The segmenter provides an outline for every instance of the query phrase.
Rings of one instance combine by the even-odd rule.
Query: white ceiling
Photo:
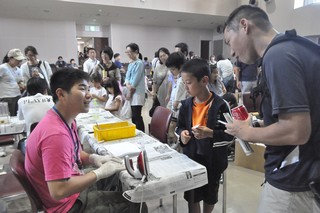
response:
[[[90,24],[103,26],[107,26],[111,23],[158,26],[173,27],[183,27],[199,29],[210,29],[216,30],[217,25],[224,23],[226,17],[220,16],[206,15],[190,13],[173,12],[156,10],[122,7],[110,6],[94,4],[73,3],[54,0],[0,0],[0,17],[26,19],[49,20],[59,20],[74,21],[78,24]]]
[[[89,3],[77,3],[68,1],[50,0],[0,0],[0,17],[9,18],[42,20],[65,21],[73,21],[78,25],[89,25],[108,26],[112,23],[117,24],[128,24],[167,27],[192,28],[195,29],[207,29],[216,32],[217,26],[223,24],[227,17],[202,14],[189,13],[166,11],[156,10],[117,6],[102,5]],[[82,37],[77,40],[79,44],[91,39],[92,38]]]

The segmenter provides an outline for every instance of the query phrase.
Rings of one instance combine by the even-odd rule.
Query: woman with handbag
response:
[[[167,96],[168,92],[168,77],[170,73],[169,70],[165,64],[167,59],[170,54],[169,49],[163,47],[158,50],[159,60],[160,58],[160,63],[155,69],[153,76],[153,77],[152,93],[154,100],[156,96],[161,106],[166,107],[169,100],[169,97]]]

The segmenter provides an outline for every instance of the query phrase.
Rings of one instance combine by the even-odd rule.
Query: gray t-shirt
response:
[[[319,55],[309,49],[303,44],[292,41],[286,41],[275,45],[270,48],[264,57],[262,67],[265,74],[270,95],[266,97],[262,104],[262,109],[264,116],[264,121],[267,126],[278,121],[278,114],[283,114],[297,112],[311,112],[312,131],[310,139],[305,145],[295,146],[267,146],[265,154],[265,168],[266,180],[272,185],[280,189],[288,191],[304,191],[309,190],[308,184],[313,177],[320,176],[320,162],[315,160],[316,156],[313,143],[320,143],[320,95],[318,85],[320,78],[320,74],[319,70],[320,64]],[[290,153],[291,162],[286,161]]]

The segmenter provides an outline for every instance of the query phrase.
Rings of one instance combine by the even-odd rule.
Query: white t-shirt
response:
[[[84,71],[91,75],[92,74],[93,74],[95,66],[100,63],[97,59],[93,60],[89,58],[84,62],[83,67],[83,71]]]
[[[94,94],[101,97],[103,96],[107,96],[107,92],[105,88],[103,87],[99,88],[101,89],[94,88],[96,87],[91,87],[90,89],[90,93],[93,94]],[[89,106],[91,107],[89,108],[103,108],[105,106],[105,102],[95,99],[91,99],[93,100],[91,101]]]
[[[113,101],[114,96],[113,94],[109,94],[108,97],[108,99],[105,105],[105,108],[114,106],[117,100],[121,101],[120,102],[120,106],[118,110],[119,111],[112,111],[111,113],[114,115],[119,117],[119,114],[121,110],[122,106],[122,96],[120,95],[116,96],[116,97]]]
[[[0,98],[7,98],[20,96],[21,94],[18,84],[19,81],[23,79],[21,71],[19,67],[12,68],[6,63],[0,65]]]
[[[233,66],[230,60],[226,59],[222,60],[219,60],[217,63],[217,69],[219,70],[219,74],[222,78],[223,79],[231,75],[233,75]]]
[[[27,135],[31,134],[30,133],[30,128],[31,124],[38,122],[43,118],[47,111],[53,107],[54,103],[52,99],[52,96],[44,95],[40,93],[35,94],[37,95],[24,97],[19,99],[18,104],[18,111],[17,115],[20,120],[25,120],[26,125],[27,129]]]

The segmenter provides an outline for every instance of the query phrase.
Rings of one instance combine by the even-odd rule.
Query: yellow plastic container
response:
[[[135,135],[136,125],[132,124],[127,121],[120,121],[122,122],[118,122],[103,124],[99,124],[99,128],[97,125],[93,126],[94,132],[94,136],[97,140],[98,142],[109,141],[124,138],[134,137]]]

